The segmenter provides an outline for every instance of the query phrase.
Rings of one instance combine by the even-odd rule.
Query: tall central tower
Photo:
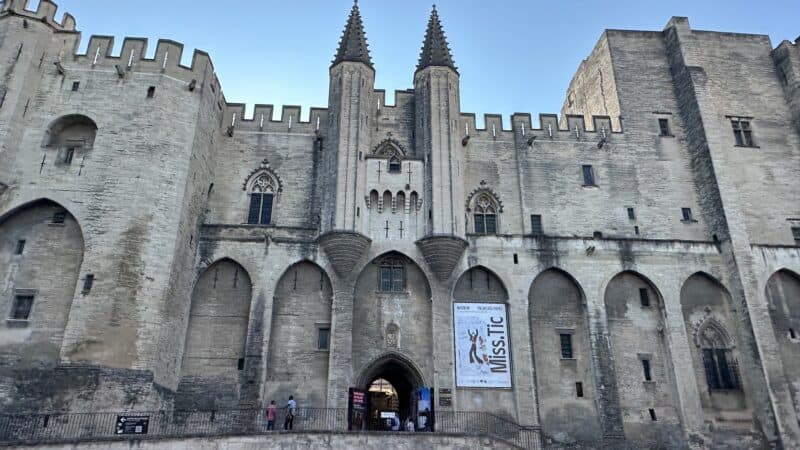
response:
[[[368,121],[369,107],[374,86],[375,73],[369,52],[361,16],[356,2],[353,6],[335,57],[330,69],[328,142],[323,157],[324,180],[331,180],[322,187],[321,232],[336,230],[356,231],[357,193],[360,165],[359,151],[364,151],[369,145],[370,135]]]
[[[426,203],[428,207],[428,233],[434,235],[450,235],[461,236],[465,234],[463,201],[465,197],[463,184],[464,160],[458,139],[460,108],[460,80],[435,5],[430,16],[419,61],[414,78],[416,118],[416,148],[422,150],[426,161]]]

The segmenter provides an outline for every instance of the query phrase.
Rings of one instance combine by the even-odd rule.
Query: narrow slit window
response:
[[[596,186],[595,177],[594,171],[592,165],[582,165],[583,183],[584,186]]]
[[[84,283],[83,287],[82,292],[84,295],[89,293],[91,290],[93,286],[94,280],[94,274],[87,274],[84,279]]]
[[[322,327],[318,329],[318,350],[329,350],[330,346],[330,327]]]
[[[636,220],[636,217],[634,208],[630,207],[627,208],[627,213],[629,220]]]
[[[531,215],[532,234],[536,236],[543,235],[543,230],[542,219],[541,215]]]
[[[572,335],[567,333],[561,333],[560,336],[561,355],[562,359],[572,359],[573,357]]]
[[[575,383],[576,391],[576,397],[580,398],[584,397],[583,386],[582,382],[577,382]]]
[[[656,413],[654,409],[652,408],[649,409],[649,413],[651,420],[652,421],[657,421]]]
[[[69,165],[72,163],[75,153],[75,148],[73,147],[69,147],[64,150],[62,161],[63,164]]]
[[[24,251],[26,243],[26,240],[17,240],[17,245],[15,249],[15,255],[22,255]]]
[[[649,293],[647,288],[641,288],[639,289],[640,297],[640,302],[642,307],[650,307],[650,302]]]
[[[682,215],[682,220],[687,222],[694,221],[693,214],[691,208],[683,208],[681,209]]]
[[[154,86],[149,86],[147,92],[147,98],[154,98],[156,90],[156,87]]]
[[[519,263],[518,260],[518,254],[514,253],[516,254],[513,254],[513,260],[514,264],[518,264]]]
[[[237,370],[241,371],[244,370],[245,365],[245,361],[244,358],[239,358],[237,361]]]
[[[644,380],[647,381],[652,381],[651,367],[650,360],[646,359],[642,359],[641,361],[643,370]]]

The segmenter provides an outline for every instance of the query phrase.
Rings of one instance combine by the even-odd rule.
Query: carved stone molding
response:
[[[336,273],[342,276],[346,276],[350,274],[355,265],[367,251],[371,244],[371,240],[367,237],[360,233],[352,231],[334,230],[321,235],[318,239],[319,244],[332,264]]]
[[[452,274],[453,270],[463,254],[468,245],[467,241],[459,237],[452,235],[429,235],[417,241],[416,244],[422,252],[426,261],[434,273],[440,281],[446,281]]]

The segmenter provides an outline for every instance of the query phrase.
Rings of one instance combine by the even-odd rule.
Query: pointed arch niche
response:
[[[601,433],[595,401],[596,391],[592,374],[592,359],[589,335],[589,323],[582,289],[572,276],[561,270],[553,268],[540,273],[532,283],[528,295],[530,324],[537,395],[542,430],[549,435],[563,441],[576,440],[590,442],[598,440]]]
[[[766,292],[773,329],[779,346],[785,377],[795,404],[799,404],[800,398],[800,274],[784,269],[774,273],[767,282]]]
[[[480,187],[472,191],[467,198],[466,204],[468,231],[471,223],[471,233],[485,235],[494,235],[500,233],[500,216],[503,211],[503,204],[496,192],[488,188],[485,181],[481,181]]]
[[[181,378],[176,406],[183,408],[200,408],[233,407],[238,405],[240,370],[244,369],[245,347],[247,335],[252,291],[251,277],[243,267],[231,259],[221,259],[210,266],[200,274],[193,290],[181,372]]]
[[[672,361],[666,339],[662,296],[651,281],[640,274],[632,271],[625,271],[614,276],[607,286],[604,298],[620,405],[622,412],[625,435],[641,448],[653,448],[664,442],[678,442],[682,437],[680,409]],[[657,421],[653,421],[648,413],[650,408],[654,410]]]
[[[0,311],[3,315],[0,319],[0,358],[4,365],[12,365],[19,368],[54,364],[58,362],[64,331],[79,282],[84,253],[84,240],[81,228],[75,217],[62,206],[50,200],[42,199],[19,207],[0,219],[0,269],[4,278],[0,286]],[[25,348],[35,344],[35,352]]]
[[[267,358],[265,396],[266,401],[274,399],[285,402],[289,395],[294,395],[300,404],[311,406],[325,406],[327,397],[328,370],[331,321],[331,311],[333,296],[330,279],[322,268],[310,261],[302,261],[289,267],[278,282],[273,299],[269,351]]]
[[[353,307],[352,344],[354,374],[361,371],[382,354],[392,352],[402,355],[416,365],[425,379],[432,379],[433,369],[433,341],[431,292],[428,280],[421,268],[409,257],[399,252],[390,251],[375,258],[363,268],[357,279]]]
[[[748,399],[746,393],[746,382],[739,368],[740,352],[733,339],[736,323],[728,290],[718,281],[707,274],[700,272],[688,277],[681,290],[680,297],[684,320],[692,342],[690,346],[692,362],[703,408],[708,415],[713,415],[725,421],[727,412],[740,411],[748,409]]]

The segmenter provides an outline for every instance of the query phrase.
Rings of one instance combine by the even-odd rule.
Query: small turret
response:
[[[333,66],[345,61],[357,62],[361,62],[373,68],[362,21],[357,1],[355,1],[350,14],[341,39],[339,45],[337,52],[331,66]]]
[[[449,67],[455,71],[458,72],[453,60],[451,52],[441,23],[435,5],[433,7],[429,20],[417,68],[417,72],[429,66],[442,66]]]

